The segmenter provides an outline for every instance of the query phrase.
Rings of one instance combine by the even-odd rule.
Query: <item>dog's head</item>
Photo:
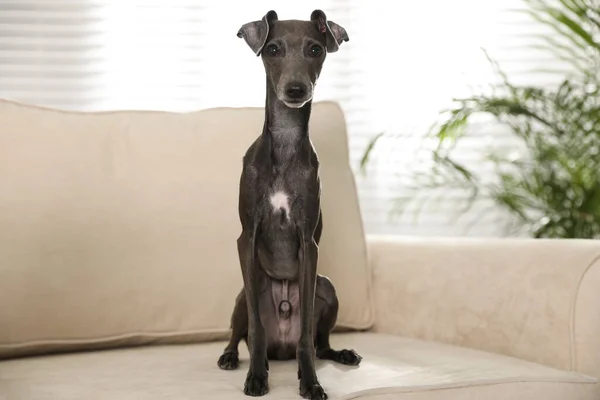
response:
[[[299,108],[312,99],[315,86],[327,53],[337,52],[342,42],[350,40],[344,28],[332,21],[328,21],[324,11],[316,10],[311,13],[310,21],[290,20],[279,21],[276,11],[271,10],[260,20],[247,23],[243,25],[238,32],[238,37],[243,38],[256,55],[262,57],[268,79],[275,91],[277,98],[290,108]]]

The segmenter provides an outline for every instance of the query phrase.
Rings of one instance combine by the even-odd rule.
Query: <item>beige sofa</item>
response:
[[[78,113],[44,109],[1,100],[0,109],[0,400],[150,400],[245,399],[242,389],[248,365],[247,350],[242,346],[240,370],[220,371],[216,362],[225,344],[234,297],[242,285],[235,244],[240,229],[237,213],[237,188],[243,152],[261,130],[263,110],[222,108],[191,113],[135,112]],[[320,252],[320,271],[335,282],[341,304],[337,331],[332,340],[333,347],[352,347],[364,357],[360,367],[352,368],[316,360],[318,378],[332,399],[473,399],[600,400],[600,244],[596,241],[563,241],[500,239],[444,239],[364,236],[354,180],[349,164],[344,117],[338,105],[324,101],[313,106],[312,137],[322,163],[324,231]],[[271,362],[269,399],[299,399],[295,362]]]

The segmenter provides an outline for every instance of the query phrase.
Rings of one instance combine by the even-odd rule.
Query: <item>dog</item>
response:
[[[261,56],[266,72],[266,96],[265,119],[261,135],[255,140],[244,155],[239,187],[239,217],[243,229],[236,243],[243,279],[243,288],[236,299],[231,321],[231,339],[218,361],[218,366],[226,371],[239,367],[238,344],[243,339],[247,342],[250,356],[250,364],[244,386],[244,394],[251,396],[261,396],[269,392],[268,378],[269,360],[298,359],[299,394],[306,399],[327,399],[327,395],[320,384],[315,371],[314,357],[357,366],[363,358],[352,349],[335,350],[330,347],[329,337],[337,319],[339,305],[334,286],[328,278],[317,274],[318,247],[323,227],[323,220],[320,203],[321,188],[318,157],[310,139],[308,128],[314,89],[327,54],[336,52],[342,43],[349,40],[345,28],[328,19],[322,10],[312,11],[309,21],[279,20],[276,11],[270,10],[262,19],[243,24],[237,35],[244,40],[256,56]]]

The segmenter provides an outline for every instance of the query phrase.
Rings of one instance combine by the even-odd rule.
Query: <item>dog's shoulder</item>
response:
[[[247,186],[241,190],[245,189],[252,191],[254,186],[257,184],[259,178],[261,167],[264,163],[264,154],[262,143],[262,136],[256,139],[248,148],[243,157],[243,166],[240,181],[240,186]]]
[[[243,157],[243,163],[244,167],[255,164],[258,158],[258,154],[262,146],[261,144],[262,140],[262,136],[255,139],[246,151]]]

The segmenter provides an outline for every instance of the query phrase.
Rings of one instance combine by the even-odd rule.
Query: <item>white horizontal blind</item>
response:
[[[3,96],[55,107],[74,109],[108,109],[121,108],[187,110],[224,105],[264,105],[264,74],[261,62],[236,34],[242,23],[261,18],[270,9],[275,9],[282,18],[307,19],[315,8],[320,7],[351,31],[353,12],[349,1],[306,1],[299,5],[292,2],[283,3],[271,1],[237,2],[176,0],[168,2],[157,0],[72,0],[0,1],[0,86]],[[352,73],[351,52],[342,50],[328,60],[317,95],[321,98],[349,98],[352,94],[352,80],[347,74]]]
[[[0,0],[0,96],[39,105],[76,110],[145,109],[186,111],[219,106],[262,106],[264,102],[264,73],[262,63],[236,34],[242,23],[259,19],[270,9],[277,10],[280,19],[307,19],[315,8],[323,9],[330,19],[345,27],[350,37],[338,52],[329,56],[317,87],[315,100],[336,100],[344,108],[348,125],[352,166],[355,170],[369,138],[382,130],[398,134],[402,139],[382,143],[374,154],[375,159],[366,177],[357,175],[364,220],[368,231],[413,234],[463,234],[462,226],[445,223],[463,193],[432,203],[416,226],[409,219],[389,220],[390,199],[405,194],[403,183],[409,178],[408,167],[428,167],[427,152],[417,152],[418,138],[452,97],[465,94],[466,84],[483,84],[491,79],[487,63],[478,47],[483,45],[512,73],[530,81],[542,76],[537,74],[517,74],[540,65],[548,66],[549,60],[523,49],[525,33],[537,29],[533,22],[502,11],[520,4],[520,0],[491,1],[469,0],[414,2],[339,0],[284,2],[261,0],[250,2],[201,0]],[[474,157],[485,142],[509,139],[491,129],[489,134],[472,140],[464,151],[465,158]],[[497,234],[497,224],[505,217],[492,210],[473,234]]]

